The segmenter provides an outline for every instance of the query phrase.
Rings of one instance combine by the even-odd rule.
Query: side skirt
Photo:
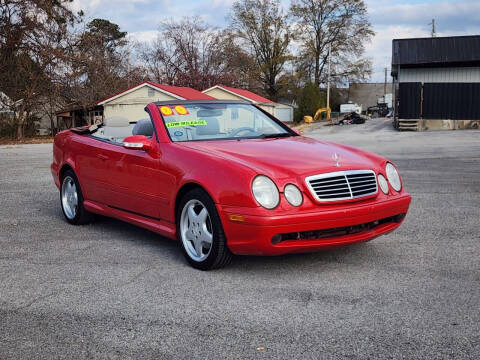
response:
[[[143,216],[139,214],[129,212],[114,208],[88,200],[84,200],[84,206],[86,210],[96,214],[114,218],[124,221],[128,223],[142,227],[166,237],[172,239],[176,239],[176,225],[161,220]]]

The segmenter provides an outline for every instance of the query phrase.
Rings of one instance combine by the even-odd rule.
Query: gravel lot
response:
[[[306,136],[347,143],[385,155],[396,163],[413,198],[410,212],[402,227],[393,233],[370,242],[335,251],[277,257],[237,257],[229,268],[211,272],[201,272],[188,267],[177,244],[152,233],[112,219],[102,219],[91,225],[74,228],[65,222],[59,206],[58,194],[50,175],[51,145],[0,146],[0,359],[103,358],[261,359],[378,358],[449,358],[480,359],[480,131],[467,131],[400,133],[393,130],[389,121],[378,119],[360,125],[327,127],[314,130]]]

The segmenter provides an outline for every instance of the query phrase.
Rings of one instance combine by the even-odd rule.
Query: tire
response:
[[[176,215],[177,223],[177,235],[185,257],[189,264],[193,267],[202,270],[208,270],[221,268],[229,264],[233,256],[227,246],[225,233],[222,226],[221,221],[213,201],[210,197],[203,189],[198,188],[190,191],[182,198],[179,204]]]
[[[77,225],[81,225],[89,223],[93,220],[93,214],[89,212],[85,209],[83,204],[84,200],[80,185],[74,171],[70,169],[63,174],[61,181],[60,196],[60,204],[65,218],[70,224]]]

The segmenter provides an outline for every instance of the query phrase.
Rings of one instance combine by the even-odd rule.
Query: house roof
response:
[[[247,90],[224,86],[225,85],[216,85],[212,87],[204,90],[203,89],[203,93],[205,93],[213,89],[217,88],[238,96],[244,99],[254,103],[269,103],[274,104],[274,102],[270,100],[252,92]]]
[[[120,92],[105,99],[99,101],[96,105],[102,105],[106,103],[119,97],[134,91],[145,86],[150,87],[166,94],[180,100],[198,100],[215,99],[208,95],[194,89],[187,87],[179,87],[167,85],[160,84],[153,82],[149,81],[145,81],[141,83]]]

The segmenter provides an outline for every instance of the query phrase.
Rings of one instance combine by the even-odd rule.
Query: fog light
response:
[[[303,202],[303,197],[301,192],[298,188],[298,187],[292,184],[287,184],[284,189],[284,193],[285,197],[290,204],[297,207],[301,205]]]
[[[279,234],[277,234],[273,236],[271,242],[273,244],[277,244],[281,242],[282,238],[283,237]]]
[[[378,182],[381,189],[383,193],[388,194],[389,189],[388,184],[386,179],[382,174],[378,174]]]

